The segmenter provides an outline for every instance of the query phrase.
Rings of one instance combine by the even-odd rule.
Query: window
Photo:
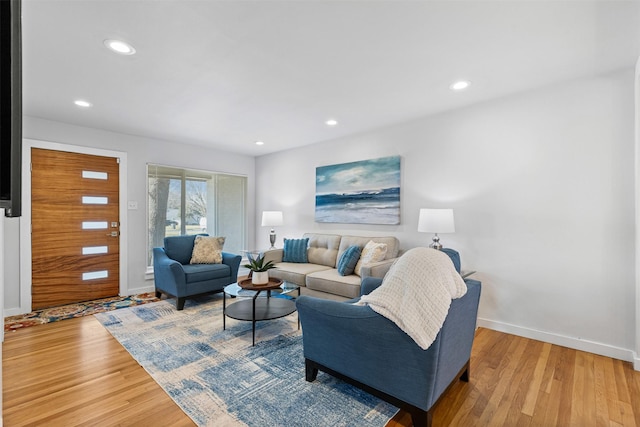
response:
[[[214,236],[222,236],[226,237],[224,251],[239,254],[246,245],[246,214],[245,209],[247,178],[243,176],[177,168],[157,165],[148,165],[148,266],[152,265],[152,248],[163,246],[164,236],[185,235],[204,233]]]

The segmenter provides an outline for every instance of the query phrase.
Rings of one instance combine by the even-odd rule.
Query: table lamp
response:
[[[439,241],[438,233],[451,233],[455,232],[453,209],[420,209],[418,225],[418,232],[430,232],[435,234],[429,247],[434,249],[441,250],[442,246]]]
[[[272,227],[270,233],[270,241],[271,245],[270,249],[274,249],[275,247],[276,236],[275,231],[273,227],[283,225],[283,213],[280,211],[263,211],[262,218],[262,226],[268,226]]]

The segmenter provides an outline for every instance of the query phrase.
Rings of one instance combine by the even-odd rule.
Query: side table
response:
[[[300,296],[300,288],[295,284],[277,279],[272,279],[265,285],[253,285],[250,279],[246,279],[225,287],[223,294],[223,330],[226,330],[226,317],[252,322],[252,345],[255,345],[255,327],[257,321],[266,320],[271,320],[289,315],[296,311],[295,298],[288,295],[296,290]],[[226,305],[226,295],[240,298],[237,302]],[[300,324],[298,318],[298,329]],[[276,294],[272,298],[272,293]]]
[[[476,273],[476,271],[471,270],[467,271],[465,270],[461,270],[460,273],[461,277],[464,279]]]

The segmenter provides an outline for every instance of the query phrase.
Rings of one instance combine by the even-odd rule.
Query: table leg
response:
[[[300,319],[299,314],[296,309],[297,317],[298,317],[297,324],[298,330],[300,330]],[[301,293],[300,287],[298,287],[298,297],[300,297]]]
[[[255,346],[255,339],[256,319],[256,312],[255,314],[256,306],[255,308],[257,298],[260,292],[261,291],[257,291],[253,297],[252,306],[252,346]]]
[[[226,330],[226,292],[223,291],[223,330]]]

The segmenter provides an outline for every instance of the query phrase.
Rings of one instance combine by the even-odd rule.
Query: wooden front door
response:
[[[36,309],[114,296],[119,294],[119,159],[115,158],[32,148],[32,309]]]

